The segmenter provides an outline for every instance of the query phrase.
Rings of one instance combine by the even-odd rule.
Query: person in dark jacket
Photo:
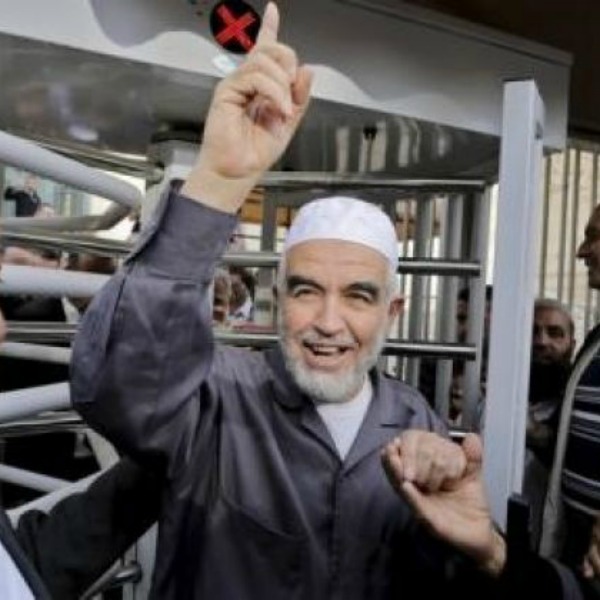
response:
[[[157,479],[128,458],[123,458],[117,464],[100,475],[86,491],[74,494],[57,503],[48,514],[38,510],[30,510],[23,513],[14,529],[4,509],[0,506],[0,596],[1,600],[55,599],[65,600],[76,599],[124,553],[158,518],[161,489]],[[4,339],[7,327],[0,310],[0,344]]]
[[[29,174],[25,177],[24,184],[21,188],[10,186],[4,190],[4,200],[15,202],[15,215],[18,217],[29,217],[34,216],[41,206],[42,202],[37,192],[38,179],[34,174]]]
[[[0,507],[0,596],[3,600],[48,599],[52,598],[63,600],[76,599],[108,569],[157,519],[159,511],[160,489],[157,480],[128,459],[124,458],[97,478],[86,491],[70,495],[55,505],[47,514],[36,509],[24,512],[14,529],[5,512]]]

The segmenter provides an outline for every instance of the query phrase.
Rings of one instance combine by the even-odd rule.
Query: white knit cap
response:
[[[306,241],[327,239],[348,241],[364,245],[377,251],[387,259],[393,269],[396,269],[398,261],[398,252],[396,232],[393,223],[385,213],[377,206],[351,197],[334,196],[316,200],[302,206],[289,229],[284,246],[284,255],[294,246]]]

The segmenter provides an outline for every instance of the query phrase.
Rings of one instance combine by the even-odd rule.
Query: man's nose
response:
[[[334,335],[343,330],[345,326],[345,322],[342,316],[340,301],[334,297],[325,297],[315,318],[313,325],[319,332],[325,335]]]
[[[576,253],[576,257],[580,259],[582,259],[586,258],[589,254],[589,249],[588,245],[586,241],[583,241],[578,247]]]
[[[533,338],[533,342],[535,346],[541,346],[543,347],[548,345],[550,339],[545,330],[544,329],[540,329],[534,332]]]

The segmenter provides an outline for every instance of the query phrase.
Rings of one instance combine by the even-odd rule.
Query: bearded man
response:
[[[390,324],[402,306],[394,285],[398,256],[394,225],[379,208],[351,198],[326,198],[304,205],[289,231],[279,272],[280,346],[264,352],[215,346],[212,335],[209,293],[213,273],[236,226],[236,215],[245,198],[287,146],[308,105],[311,76],[291,48],[277,41],[278,11],[269,2],[257,43],[243,64],[218,85],[206,120],[200,157],[180,192],[171,189],[123,270],[104,287],[87,312],[76,339],[72,364],[72,398],[87,421],[121,447],[157,469],[165,483],[152,597],[162,600],[198,599],[239,600],[381,600],[422,597],[505,598],[507,582],[524,580],[511,575],[511,563],[539,581],[545,598],[563,598],[563,581],[552,564],[511,561],[505,542],[493,526],[481,476],[481,441],[469,434],[461,446],[446,439],[443,424],[416,390],[380,374],[375,366]]]

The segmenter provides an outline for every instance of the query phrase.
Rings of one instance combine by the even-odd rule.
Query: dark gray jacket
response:
[[[342,461],[311,400],[303,395],[287,373],[279,349],[264,352],[214,347],[206,298],[212,274],[236,222],[234,218],[174,195],[145,236],[123,271],[107,285],[87,312],[75,344],[72,366],[72,395],[80,412],[97,429],[126,451],[163,469],[168,480],[163,504],[153,594],[154,599],[269,600],[376,600],[462,594],[464,598],[479,597],[492,583],[420,527],[406,503],[391,488],[380,465],[380,448],[401,431],[410,428],[444,431],[444,427],[418,393],[401,382],[372,372],[374,398],[349,455]]]

